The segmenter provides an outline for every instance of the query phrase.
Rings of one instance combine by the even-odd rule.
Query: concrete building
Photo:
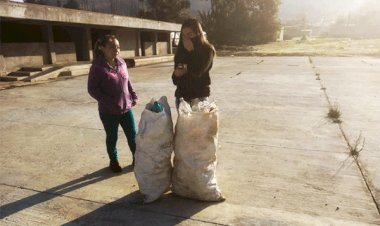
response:
[[[134,58],[154,56],[167,56],[172,54],[171,37],[170,33],[180,31],[180,24],[149,20],[131,17],[75,9],[71,9],[48,5],[44,5],[10,1],[6,0],[0,0],[0,74],[5,75],[10,72],[26,66],[36,66],[77,63],[83,61],[88,62],[92,60],[92,49],[98,37],[107,33],[115,34],[118,38],[121,44],[121,50],[120,55],[124,58]]]

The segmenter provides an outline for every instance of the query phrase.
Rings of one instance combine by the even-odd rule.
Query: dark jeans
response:
[[[106,133],[106,143],[108,155],[110,160],[113,161],[118,160],[118,155],[116,145],[118,137],[118,128],[120,123],[122,128],[127,139],[130,150],[134,156],[136,148],[136,144],[135,140],[136,134],[136,127],[133,112],[131,108],[128,112],[121,115],[114,115],[102,113],[99,113],[102,122]]]

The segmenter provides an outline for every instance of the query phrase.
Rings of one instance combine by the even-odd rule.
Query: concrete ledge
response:
[[[10,75],[8,76],[2,76],[0,77],[0,81],[11,82],[16,81],[20,81],[25,79],[29,77],[27,76],[14,76]]]
[[[130,17],[101,13],[79,10],[43,5],[23,3],[0,1],[0,17],[37,20],[61,22],[68,23],[85,24],[109,26],[122,27],[167,31],[179,31],[181,26],[180,24],[145,19]]]
[[[44,71],[51,68],[53,66],[49,65],[41,65],[43,66],[38,66],[37,68],[37,66],[21,67],[20,70],[25,71]]]
[[[32,76],[26,79],[25,81],[35,82],[40,81],[57,78],[57,77],[70,76],[77,76],[84,75],[88,74],[91,64],[87,63],[86,64],[74,65],[59,67],[57,67],[46,73],[37,74],[36,76]]]
[[[37,71],[14,71],[16,72],[12,72],[7,76],[12,76],[25,77],[32,76],[37,74],[41,72]]]
[[[174,60],[174,55],[168,55],[166,56],[149,57],[139,58],[134,58],[135,62],[135,66],[137,67],[147,65],[154,64],[158,63],[169,62]]]
[[[28,76],[1,76],[0,81],[0,89],[6,89],[10,87],[14,87],[23,86],[30,84],[30,82],[34,83],[47,81],[53,79],[60,77],[70,77],[88,75],[91,66],[91,62],[79,62],[75,64],[53,65],[47,65],[40,67],[23,67],[23,69],[28,70],[34,70],[34,72]],[[126,58],[125,60],[129,68],[138,67],[166,62],[172,62],[174,59],[174,55],[167,55],[165,56],[142,57],[132,58]]]

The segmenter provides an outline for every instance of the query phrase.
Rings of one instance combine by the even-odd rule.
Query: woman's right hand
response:
[[[191,52],[194,50],[194,46],[191,40],[192,39],[186,38],[184,38],[183,41],[184,48],[188,51]]]
[[[186,75],[187,69],[181,69],[177,68],[174,70],[174,74],[176,77],[180,77],[184,75],[185,73]]]

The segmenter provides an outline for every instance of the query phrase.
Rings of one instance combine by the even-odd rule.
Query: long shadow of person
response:
[[[139,225],[149,225],[164,226],[176,225],[184,221],[188,221],[191,224],[203,224],[205,220],[193,218],[199,212],[212,205],[219,204],[214,202],[205,202],[187,199],[170,194],[166,194],[158,200],[150,204],[143,204],[143,197],[138,190],[120,199],[116,200],[74,220],[62,225],[66,226],[89,225],[126,225],[130,226]]]
[[[36,195],[29,196],[20,200],[4,205],[0,206],[0,219],[4,218],[20,211],[28,208],[40,203],[47,201],[56,197],[56,196],[63,195],[67,193],[86,186],[92,184],[96,183],[103,180],[126,173],[132,172],[133,169],[132,166],[129,166],[124,169],[122,174],[115,174],[111,172],[108,167],[99,170],[79,178],[60,185],[35,194]]]

